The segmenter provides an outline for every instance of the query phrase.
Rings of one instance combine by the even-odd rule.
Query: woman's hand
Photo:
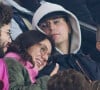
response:
[[[58,72],[59,68],[59,64],[56,63],[56,65],[54,69],[51,73],[50,76],[52,76]]]

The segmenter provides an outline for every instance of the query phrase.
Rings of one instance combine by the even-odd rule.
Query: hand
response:
[[[56,65],[54,69],[51,73],[50,76],[52,76],[58,72],[59,68],[59,64],[56,63]]]

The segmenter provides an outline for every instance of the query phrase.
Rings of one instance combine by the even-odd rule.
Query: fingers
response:
[[[51,73],[50,76],[52,76],[58,72],[59,68],[59,64],[56,63],[56,65],[54,69]]]

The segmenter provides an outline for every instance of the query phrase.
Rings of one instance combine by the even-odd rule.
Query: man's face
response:
[[[99,52],[100,50],[100,41],[96,42],[96,47]]]
[[[9,43],[11,43],[10,30],[10,24],[7,24],[3,25],[0,29],[0,48],[2,48],[4,52],[6,52],[9,45]]]
[[[48,35],[52,37],[55,42],[56,45],[59,45],[63,43],[68,43],[68,34],[70,30],[69,26],[65,20],[66,19],[60,17],[58,18],[49,19],[39,24],[39,27]]]

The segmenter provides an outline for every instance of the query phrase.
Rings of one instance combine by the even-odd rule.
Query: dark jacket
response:
[[[68,55],[63,55],[55,56],[51,58],[48,65],[41,71],[40,72],[39,76],[40,75],[41,76],[46,74],[50,74],[54,68],[55,67],[56,63],[58,63],[60,67],[59,70],[62,70],[71,68],[83,73],[88,79],[93,80],[100,80],[100,64],[95,62],[89,57],[83,54],[72,54]]]
[[[23,67],[25,66],[22,66],[19,62],[15,60],[10,58],[6,58],[6,60],[5,60],[7,64],[8,68],[9,78],[10,85],[10,89],[8,90],[46,90],[46,85],[49,78],[48,76],[40,77],[42,78],[37,79],[37,82],[33,84],[32,84],[28,74],[28,71]]]

